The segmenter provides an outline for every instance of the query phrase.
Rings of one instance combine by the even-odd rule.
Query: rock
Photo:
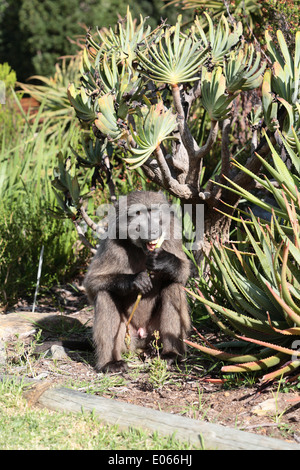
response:
[[[287,407],[284,398],[282,398],[279,393],[278,397],[274,397],[266,400],[256,405],[251,409],[251,413],[256,415],[259,416],[275,416],[279,414],[284,411]]]
[[[29,336],[36,334],[39,329],[56,329],[71,330],[76,328],[89,327],[91,326],[92,312],[86,312],[84,311],[69,315],[63,315],[59,312],[55,313],[54,312],[40,313],[36,312],[34,313],[21,311],[23,312],[13,312],[2,315],[0,313],[0,340],[6,341],[16,337],[23,339]]]
[[[59,345],[52,345],[50,349],[50,354],[52,359],[55,360],[64,360],[69,359],[69,357],[64,347]]]
[[[25,338],[36,333],[38,331],[39,327],[38,323],[45,318],[49,317],[49,314],[36,313],[26,312],[16,312],[3,315],[0,315],[0,340],[6,340],[16,335],[20,338]]]

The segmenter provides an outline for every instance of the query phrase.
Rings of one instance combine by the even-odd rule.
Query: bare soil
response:
[[[80,341],[91,337],[92,317],[92,309],[86,306],[86,300],[80,292],[76,295],[65,289],[55,294],[63,300],[58,311],[46,304],[40,309],[43,313],[35,331],[29,331],[25,334],[16,336],[12,334],[6,340],[6,352],[7,356],[5,368],[7,373],[46,378],[54,383],[72,387],[87,393],[94,393],[101,396],[192,418],[211,422],[300,444],[300,400],[299,389],[291,388],[286,393],[278,392],[277,383],[262,387],[259,381],[251,384],[249,379],[235,383],[231,381],[222,383],[218,367],[212,368],[213,361],[190,348],[187,359],[178,366],[174,365],[168,368],[168,375],[158,387],[151,382],[151,357],[147,355],[140,357],[135,355],[128,359],[129,370],[125,373],[106,375],[95,371],[93,351],[82,351],[65,348],[67,355],[61,359],[54,359],[49,352],[52,345],[57,344],[66,339]],[[24,302],[15,307],[14,311],[22,310],[26,312],[26,306]],[[35,340],[36,330],[41,330],[41,336],[37,344]],[[8,318],[9,313],[0,318]]]

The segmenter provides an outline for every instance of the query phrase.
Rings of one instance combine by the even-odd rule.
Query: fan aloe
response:
[[[273,65],[272,71],[267,69],[264,76],[262,91],[262,102],[265,121],[269,130],[275,131],[280,126],[279,119],[279,106],[284,107],[286,114],[282,126],[282,133],[289,142],[291,146],[295,145],[293,129],[298,129],[300,121],[299,114],[300,114],[299,95],[300,53],[300,30],[295,34],[295,46],[294,57],[291,53],[288,48],[282,32],[280,30],[276,32],[279,48],[276,47],[268,31],[265,34],[267,49]]]
[[[195,80],[200,78],[199,74],[200,66],[204,61],[208,51],[208,47],[203,47],[201,41],[194,40],[180,31],[181,25],[181,16],[179,16],[176,25],[166,30],[164,34],[159,40],[158,44],[153,43],[147,49],[147,54],[137,51],[141,64],[145,71],[146,76],[156,81],[161,82],[168,83],[174,86],[184,82]]]
[[[126,162],[132,164],[132,168],[135,168],[139,166],[148,159],[164,140],[171,138],[171,132],[177,127],[176,116],[169,110],[165,111],[162,102],[160,102],[156,105],[143,107],[140,109],[141,117],[136,119],[136,127],[137,131],[136,135],[132,130],[132,135],[137,145],[135,148],[132,148],[133,157],[124,158]]]
[[[112,164],[116,157],[126,172],[137,169],[144,174],[145,179],[192,207],[192,223],[197,226],[197,205],[204,204],[204,237],[198,236],[203,228],[196,228],[196,258],[200,262],[210,249],[210,241],[222,233],[224,239],[229,240],[230,219],[220,212],[225,197],[231,211],[241,197],[239,193],[230,193],[227,187],[217,186],[216,181],[223,183],[231,173],[232,150],[248,158],[246,168],[257,175],[261,164],[255,153],[258,149],[262,158],[269,154],[269,147],[263,141],[261,129],[267,128],[273,145],[280,132],[290,141],[293,127],[297,134],[300,124],[297,114],[298,98],[294,92],[288,97],[296,102],[287,102],[288,95],[279,96],[273,108],[273,97],[295,82],[299,51],[297,34],[295,54],[287,49],[280,37],[278,53],[271,41],[267,41],[268,52],[275,67],[266,71],[267,56],[258,43],[248,44],[243,36],[242,23],[222,15],[219,22],[213,22],[207,13],[184,25],[180,15],[173,26],[164,21],[154,29],[146,25],[146,19],[134,20],[128,8],[127,16],[114,27],[87,33],[86,49],[82,55],[80,84],[71,84],[68,89],[68,98],[80,121],[84,123],[85,131],[89,126],[100,146],[93,145],[88,158],[77,156],[77,166],[91,169],[91,187],[98,180],[103,188],[104,179],[100,175],[107,175],[107,185],[113,199],[117,195],[113,187],[116,168]],[[232,181],[248,191],[253,179],[238,168]],[[255,111],[251,116],[252,129],[248,124],[245,111],[252,106]],[[82,195],[74,204],[78,214],[82,212]],[[263,101],[260,88],[265,71]],[[242,142],[238,131],[243,126],[245,135]],[[286,75],[288,64],[293,67],[293,74]],[[284,75],[279,71],[276,61],[281,65]],[[287,84],[280,85],[280,80],[287,80]],[[101,154],[96,152],[101,147]],[[95,150],[95,158],[91,154]],[[81,189],[80,194],[87,190]]]
[[[270,380],[300,368],[300,212],[300,181],[299,177],[300,149],[299,140],[295,134],[298,154],[293,151],[287,141],[283,140],[286,148],[294,163],[295,175],[289,171],[270,142],[273,160],[273,166],[261,159],[262,163],[278,184],[276,188],[267,177],[263,179],[252,175],[267,191],[273,195],[279,207],[268,205],[236,185],[232,184],[234,191],[238,191],[253,204],[257,203],[265,210],[269,210],[272,215],[270,223],[256,218],[251,211],[245,214],[248,218],[235,218],[238,224],[238,242],[226,246],[222,244],[218,247],[212,247],[211,253],[212,273],[212,281],[217,293],[225,301],[222,305],[199,292],[188,292],[205,305],[211,317],[225,334],[254,347],[251,352],[244,354],[233,354],[222,351],[225,346],[232,346],[232,342],[223,344],[222,348],[199,345],[186,341],[192,346],[220,359],[235,364],[222,367],[222,372],[265,371],[276,366],[275,370],[264,375],[263,380]],[[247,172],[242,166],[237,166]]]

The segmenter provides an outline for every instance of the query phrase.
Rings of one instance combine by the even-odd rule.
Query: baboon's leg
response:
[[[185,339],[190,328],[190,319],[188,311],[188,307],[186,297],[182,285],[174,283],[164,288],[161,293],[161,302],[159,311],[155,315],[158,327],[160,334],[160,338],[163,345],[162,356],[168,359],[173,359],[177,356],[182,356],[185,352],[186,347],[182,339]]]
[[[117,371],[125,368],[125,364],[122,360],[121,354],[124,349],[124,345],[125,331],[126,327],[118,308],[112,297],[108,292],[100,291],[97,296],[95,308],[93,331],[93,335],[96,351],[97,362],[96,367],[98,371],[102,370]]]

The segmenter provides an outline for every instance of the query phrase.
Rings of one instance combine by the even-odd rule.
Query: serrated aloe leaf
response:
[[[263,332],[268,333],[270,332],[270,326],[267,320],[263,321],[260,321],[247,316],[240,313],[224,307],[219,305],[216,303],[212,302],[205,298],[203,298],[187,289],[186,291],[191,295],[196,298],[202,303],[207,305],[214,309],[230,320],[237,325],[240,325],[244,327],[247,327],[254,330]]]
[[[248,228],[246,224],[244,224],[244,228],[249,238],[257,256],[262,267],[264,271],[269,279],[275,281],[274,276],[273,267],[272,269],[272,264],[270,264],[270,257],[267,256],[267,252],[261,249]]]
[[[286,214],[285,212],[270,204],[266,203],[259,198],[255,196],[251,193],[235,183],[225,176],[224,177],[236,190],[232,189],[234,188],[229,188],[232,191],[237,194],[242,195],[249,201],[254,204],[269,212],[273,210],[277,217],[281,218],[285,218]],[[218,185],[227,189],[228,189],[228,187],[219,183],[217,183]]]
[[[230,261],[223,255],[219,261],[219,267],[221,270],[224,265],[223,275],[225,279],[232,296],[233,301],[232,305],[235,306],[238,304],[255,318],[259,320],[266,321],[266,314],[261,312],[261,306],[265,309],[271,308],[267,298],[259,288],[247,278],[242,276],[232,265]],[[214,259],[218,258],[214,249],[213,254]]]
[[[281,134],[280,135],[284,143],[284,146],[289,155],[298,175],[300,175],[300,142],[296,133],[293,127],[292,128],[292,132],[294,139],[295,145],[298,153],[294,152],[294,151]]]
[[[292,298],[288,285],[287,278],[287,267],[288,263],[289,247],[289,241],[288,244],[284,246],[283,251],[282,265],[281,272],[281,277],[282,295],[283,299],[287,304],[295,313],[299,315],[299,321],[300,319],[300,309],[295,303]]]
[[[300,326],[300,315],[297,314],[293,309],[289,307],[286,303],[274,290],[269,284],[266,284],[266,285],[279,304],[281,305],[283,309],[286,313],[297,326]]]
[[[300,351],[299,351],[281,346],[280,345],[264,341],[248,337],[240,336],[236,336],[242,340],[249,342],[276,350],[277,351],[291,356],[300,357]]]
[[[296,361],[291,361],[278,369],[270,373],[263,376],[262,379],[262,383],[274,380],[274,379],[279,378],[296,370],[300,367],[300,360],[294,360]]]
[[[184,342],[188,345],[197,349],[205,353],[215,357],[216,359],[223,360],[230,362],[244,362],[246,363],[250,361],[254,361],[258,359],[259,354],[255,355],[249,355],[251,354],[243,355],[233,354],[222,351],[216,348],[210,348],[188,340],[184,340]]]
[[[281,363],[285,356],[279,353],[264,359],[261,359],[247,363],[238,364],[227,366],[223,366],[221,370],[223,372],[238,372],[255,371],[259,371],[267,369],[276,366]]]

